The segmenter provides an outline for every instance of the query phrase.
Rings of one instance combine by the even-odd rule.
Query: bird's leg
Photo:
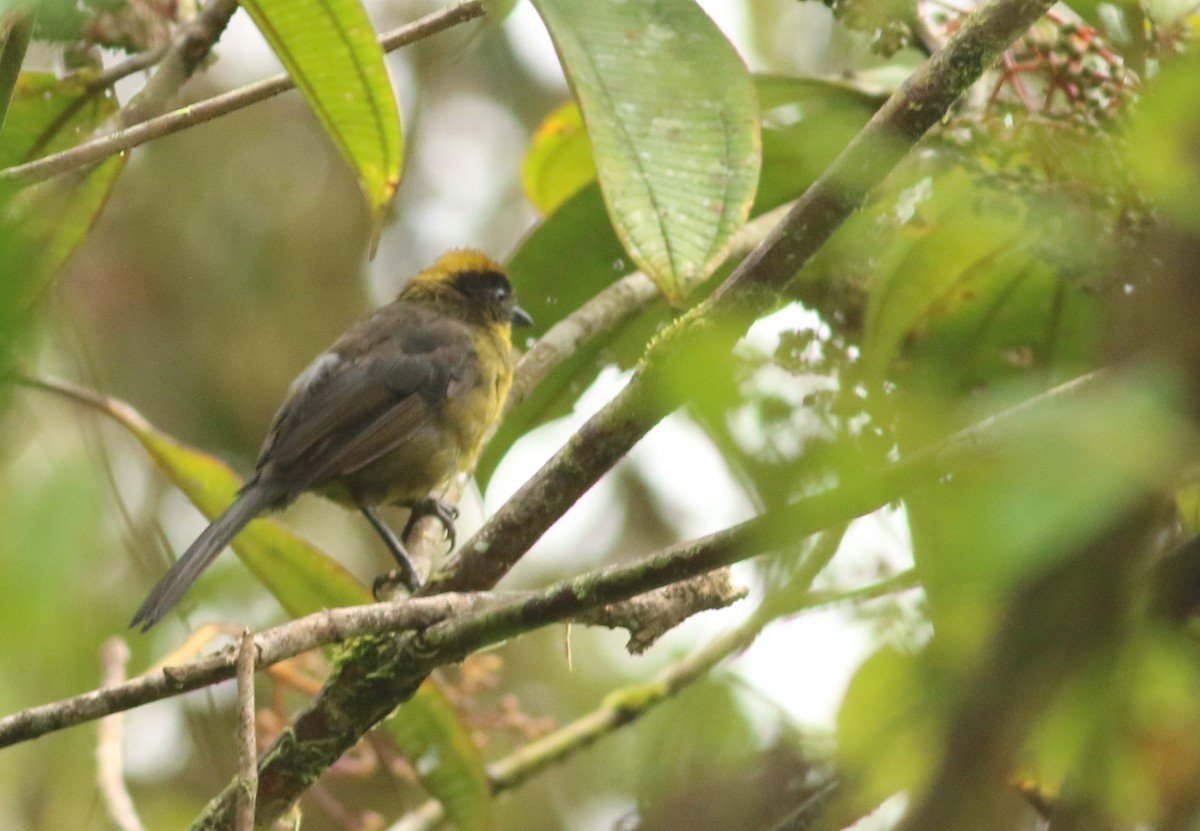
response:
[[[445,533],[450,545],[450,550],[453,551],[456,545],[456,536],[455,521],[459,515],[459,511],[455,506],[434,497],[427,497],[413,504],[409,517],[402,534],[403,539],[407,540],[417,522],[421,519],[428,516],[436,517],[443,526]]]
[[[422,582],[403,544],[382,521],[371,507],[364,505],[359,505],[360,510],[383,540],[397,563],[398,568],[376,579],[372,591],[378,600],[381,588],[386,585],[394,585],[397,581],[402,582],[411,593],[418,591]]]

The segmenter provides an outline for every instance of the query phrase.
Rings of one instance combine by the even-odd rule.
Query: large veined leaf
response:
[[[359,0],[245,0],[242,4],[257,25],[348,162],[353,166],[373,217],[377,223],[399,184],[402,156],[402,139],[399,111],[373,27]]]
[[[583,115],[611,221],[631,259],[657,283],[668,298],[677,302],[721,263],[733,234],[747,218],[757,184],[760,161],[758,109],[751,77],[728,41],[692,0],[645,0],[629,3],[535,0],[534,4],[547,25]]]
[[[763,169],[755,205],[775,205],[784,200],[771,192],[772,186],[786,188],[786,194],[793,194],[796,177],[801,173],[811,181],[885,99],[887,95],[865,91],[848,83],[814,78],[759,75],[753,77],[764,122],[763,139]],[[549,215],[597,176],[591,144],[577,104],[570,101],[548,115],[535,132],[523,165],[522,182],[526,196],[540,213]]]

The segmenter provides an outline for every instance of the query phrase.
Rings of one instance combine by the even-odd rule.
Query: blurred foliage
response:
[[[842,804],[830,816],[857,817],[902,790],[918,805],[946,770],[978,763],[950,741],[988,673],[1021,662],[1039,672],[1025,686],[992,691],[1014,707],[994,716],[1018,750],[990,784],[1010,800],[974,827],[1034,828],[1040,820],[1024,801],[1096,818],[1095,828],[1190,828],[1200,815],[1200,654],[1188,613],[1200,605],[1180,570],[1166,615],[1146,573],[1195,524],[1194,491],[1154,534],[1162,551],[1129,552],[1131,577],[1100,597],[1058,578],[1138,499],[1194,483],[1195,436],[1186,383],[1200,371],[1178,355],[1140,354],[1126,375],[1021,410],[1028,400],[1136,350],[1133,307],[1152,301],[1169,252],[1158,240],[1194,240],[1200,211],[1200,68],[1192,44],[1195,11],[1082,2],[1047,16],[950,113],[792,282],[783,303],[728,354],[698,348],[671,379],[689,394],[685,417],[659,428],[536,549],[518,579],[537,583],[715,530],[758,510],[779,550],[741,573],[780,616],[807,610],[815,571],[822,596],[871,584],[916,561],[920,598],[886,597],[842,615],[868,633],[870,654],[851,679],[830,740],[815,741],[799,701],[830,669],[803,663],[813,645],[795,642],[771,661],[785,681],[718,672],[489,805],[481,766],[594,709],[612,690],[645,680],[703,640],[699,626],[673,636],[636,661],[620,654],[620,634],[575,629],[538,631],[443,673],[422,714],[410,706],[330,771],[303,802],[305,829],[383,827],[437,790],[465,826],[508,828],[777,828],[834,775]],[[597,121],[634,122],[659,142],[675,105],[697,103],[726,76],[659,49],[654,77],[577,117],[564,80],[538,70],[518,8],[504,25],[443,34],[388,61],[406,110],[406,171],[372,265],[363,261],[373,221],[323,122],[293,95],[150,144],[55,192],[0,187],[0,333],[5,371],[68,375],[133,405],[158,427],[134,427],[172,473],[155,472],[127,433],[46,392],[4,386],[0,399],[0,560],[9,588],[0,607],[0,700],[6,713],[95,687],[100,644],[122,628],[145,588],[201,526],[191,502],[211,514],[235,487],[231,472],[197,446],[246,470],[289,380],[359,312],[385,298],[439,246],[458,244],[510,252],[510,274],[540,336],[636,266],[613,223],[661,223],[669,238],[678,215],[617,211],[593,179]],[[921,52],[936,48],[964,19],[954,8],[869,0],[820,4],[748,3],[743,60],[771,72],[739,75],[735,106],[761,134],[761,160],[745,158],[748,186],[719,204],[715,251],[746,210],[754,217],[800,196],[876,110]],[[260,626],[282,619],[264,582],[289,614],[356,598],[387,556],[355,518],[306,499],[281,518],[285,551],[259,550],[261,584],[228,558],[196,587],[187,618]],[[231,697],[224,688],[143,709],[127,717],[128,780],[149,827],[182,827],[234,771]],[[477,471],[483,489],[510,463],[532,469],[617,370],[633,368],[658,330],[681,312],[659,299],[571,355],[500,427]],[[108,827],[90,764],[94,732],[83,726],[0,752],[0,826],[17,830]],[[989,436],[971,462],[907,490],[892,507],[905,532],[899,563],[864,522],[804,540],[773,518],[797,500],[830,490],[863,499],[884,470],[974,424]],[[80,143],[119,103],[78,76],[23,73],[0,143],[0,166]],[[144,51],[175,31],[176,3],[43,3],[37,36],[65,44],[64,63],[96,68],[104,47]],[[314,657],[291,662],[260,683],[262,738],[275,737],[317,690],[328,666]],[[227,46],[185,94],[205,98],[261,72]],[[703,142],[652,147],[653,174],[716,166]],[[717,28],[681,0],[668,4],[705,32],[703,59],[741,64]],[[169,628],[131,641],[134,673],[177,647],[182,634]],[[1112,612],[1092,643],[1046,636],[1046,625]],[[430,760],[456,742],[470,766],[433,785]],[[714,257],[682,280],[713,273],[687,300],[697,303],[738,264]],[[1025,620],[1012,618],[1017,601],[1045,584],[1062,588]],[[580,56],[561,46],[561,59],[577,92]],[[701,455],[717,457],[722,476],[694,473]],[[617,62],[628,53],[618,37],[599,51]],[[394,9],[369,7],[379,28]],[[340,578],[300,580],[335,567]]]
[[[871,50],[885,57],[891,57],[903,48],[913,44],[916,27],[920,25],[917,10],[917,3],[912,0],[889,0],[885,2],[872,2],[868,0],[827,0],[826,4],[840,22],[848,28],[869,35]]]
[[[31,0],[25,4],[37,10],[36,36],[40,39],[64,45],[68,60],[86,65],[96,60],[96,55],[90,52],[94,46],[136,53],[161,45],[169,39],[171,25],[179,20],[179,3],[168,0]]]

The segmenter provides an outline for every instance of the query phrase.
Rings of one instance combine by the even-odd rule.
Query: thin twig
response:
[[[101,719],[98,724],[98,739],[96,751],[97,765],[97,786],[108,816],[120,831],[145,831],[124,781],[122,744],[123,718],[122,713],[113,713]],[[101,662],[103,670],[102,689],[116,687],[125,681],[126,668],[130,655],[128,647],[122,639],[114,637],[106,641],[101,651]]]
[[[65,172],[87,166],[150,141],[227,114],[294,88],[296,84],[285,74],[280,74],[153,118],[136,122],[133,126],[104,135],[68,149],[31,162],[0,170],[0,181],[17,179],[34,182]],[[464,3],[435,12],[381,36],[379,40],[385,51],[390,51],[484,14],[483,0],[469,0]]]
[[[145,51],[134,54],[99,71],[91,70],[80,71],[64,77],[62,81],[64,85],[79,84],[89,92],[107,89],[123,79],[138,72],[151,68],[165,57],[170,47],[170,43],[164,43]]]
[[[240,790],[235,821],[235,831],[253,831],[254,827],[258,782],[256,724],[255,679],[258,652],[252,631],[247,628],[242,633],[237,652],[236,666],[239,758],[238,779]]]
[[[920,579],[915,568],[910,568],[867,585],[855,588],[817,591],[811,592],[804,608],[811,608],[846,603],[860,603],[915,588],[920,584]]]

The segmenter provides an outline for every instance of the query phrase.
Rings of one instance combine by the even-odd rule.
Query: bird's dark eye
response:
[[[506,286],[497,286],[493,291],[493,297],[496,302],[501,303],[505,301],[510,297],[511,293],[510,289]]]

